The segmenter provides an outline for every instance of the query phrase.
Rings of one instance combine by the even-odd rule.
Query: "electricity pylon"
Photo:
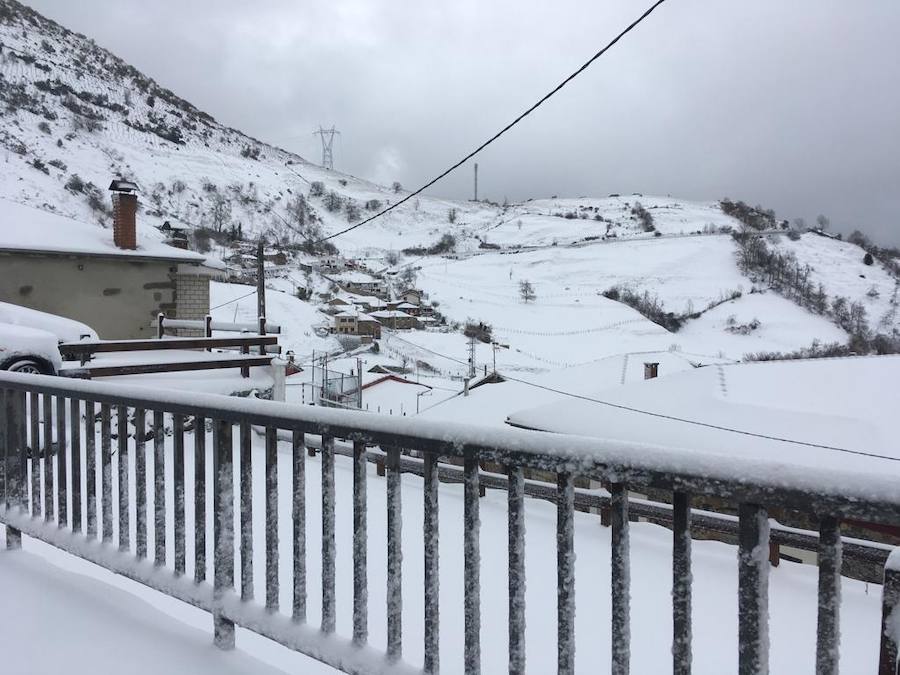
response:
[[[318,131],[313,132],[313,135],[319,135],[322,143],[322,166],[327,169],[333,170],[333,146],[334,136],[340,134],[333,125],[330,129],[323,129],[320,124]]]

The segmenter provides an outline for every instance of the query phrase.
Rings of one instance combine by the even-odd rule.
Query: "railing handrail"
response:
[[[138,351],[150,351],[184,349],[197,349],[278,345],[278,335],[246,335],[246,336],[222,338],[178,338],[168,337],[161,339],[102,340],[92,341],[67,342],[59,345],[60,352],[64,356],[78,356],[85,354]]]
[[[196,415],[230,422],[269,426],[360,441],[388,447],[406,447],[447,456],[477,455],[480,459],[555,472],[597,476],[609,480],[610,476],[634,486],[649,486],[671,490],[709,494],[741,502],[780,506],[803,512],[865,519],[872,522],[897,522],[900,518],[900,482],[894,474],[857,472],[727,456],[631,442],[555,434],[547,432],[495,428],[411,418],[388,418],[356,411],[306,406],[218,395],[180,392],[139,386],[60,379],[55,377],[1,372],[0,388],[79,398],[116,405],[124,405],[185,415]]]

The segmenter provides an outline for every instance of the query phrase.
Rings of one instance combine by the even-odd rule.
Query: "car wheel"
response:
[[[12,372],[17,372],[27,374],[46,374],[46,369],[39,362],[33,359],[22,359],[11,364],[7,369]]]

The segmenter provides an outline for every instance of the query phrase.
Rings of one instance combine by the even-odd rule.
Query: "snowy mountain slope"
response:
[[[796,241],[780,237],[777,246],[794,254],[801,265],[807,265],[811,268],[810,277],[814,284],[822,284],[830,297],[842,296],[850,302],[860,302],[865,307],[869,324],[872,329],[887,333],[900,329],[900,316],[897,311],[899,280],[895,279],[876,259],[871,266],[864,263],[865,251],[855,244],[836,240],[811,233],[805,233]]]
[[[290,238],[293,233],[285,230],[286,204],[300,193],[308,197],[310,211],[327,234],[401,197],[404,193],[320,168],[293,154],[265,144],[226,127],[83,36],[70,31],[13,0],[0,0],[0,103],[4,109],[0,131],[0,196],[85,219],[103,222],[109,217],[105,187],[112,176],[128,177],[140,184],[143,208],[142,221],[154,225],[169,219],[175,225],[226,229],[239,223],[246,234],[266,232]],[[380,247],[410,244],[397,238],[397,233],[422,230],[420,244],[430,243],[424,223],[446,221],[448,209],[455,207],[460,214],[494,214],[495,208],[452,203],[422,197],[368,230],[366,236],[346,239],[348,245],[365,249],[373,236]],[[312,183],[321,183],[320,196],[309,196]],[[332,190],[337,197],[330,212],[325,203]]]
[[[678,349],[739,359],[750,352],[799,349],[813,342],[846,341],[846,334],[824,318],[774,296],[749,297],[752,283],[735,262],[736,245],[726,233],[742,226],[718,204],[633,194],[623,196],[537,199],[510,205],[462,202],[420,196],[371,223],[333,240],[347,257],[364,258],[375,271],[387,267],[386,252],[430,246],[447,234],[455,237],[456,249],[447,256],[404,254],[394,271],[417,270],[416,281],[451,323],[473,318],[495,325],[495,337],[511,348],[497,352],[497,365],[526,372],[576,366],[630,351]],[[259,142],[221,124],[83,36],[71,32],[13,0],[0,0],[0,103],[4,108],[0,124],[0,197],[97,224],[109,221],[108,179],[119,174],[141,185],[141,228],[163,223],[222,231],[239,225],[245,237],[261,233],[283,242],[303,241],[296,229],[311,226],[322,234],[334,233],[403,198],[406,192],[323,169],[293,154]],[[797,243],[781,237],[779,245],[796,247],[798,259],[808,259],[831,295],[844,293],[865,297],[871,322],[891,319],[894,284],[885,271],[862,266],[860,248],[807,234]],[[467,344],[459,332],[420,332],[383,339],[393,357],[427,361],[444,376],[457,376],[466,370]],[[744,296],[688,322],[679,333],[671,333],[624,304],[600,295],[613,286],[657,296],[667,312],[690,315],[741,291]],[[323,346],[310,327],[329,321],[314,304],[295,302],[286,346],[304,354]],[[254,314],[254,298],[214,310],[214,314]],[[521,303],[517,284],[529,280],[538,291],[535,303]],[[475,359],[480,368],[494,360],[491,347],[479,344]],[[317,276],[312,281],[316,293],[327,292],[331,282]],[[295,208],[301,195],[306,205],[302,224]],[[244,291],[223,292],[221,302],[230,302]],[[739,329],[756,319],[759,325],[744,334]],[[879,297],[866,295],[875,283]]]

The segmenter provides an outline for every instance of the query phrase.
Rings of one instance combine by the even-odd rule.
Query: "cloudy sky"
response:
[[[776,209],[780,217],[813,219],[821,212],[830,217],[836,230],[859,227],[885,243],[900,244],[900,2],[893,0],[756,0],[752,2],[669,0],[641,26],[535,114],[480,156],[481,194],[494,199],[641,192],[701,199],[738,198]],[[571,72],[649,5],[651,0],[455,0],[435,3],[410,0],[153,0],[29,0],[37,10],[90,37],[227,124],[318,161],[320,149],[311,133],[319,124],[338,126],[334,168],[382,182],[401,181],[408,189],[422,183],[483,141]],[[470,166],[431,189],[433,194],[459,198],[471,197]]]

